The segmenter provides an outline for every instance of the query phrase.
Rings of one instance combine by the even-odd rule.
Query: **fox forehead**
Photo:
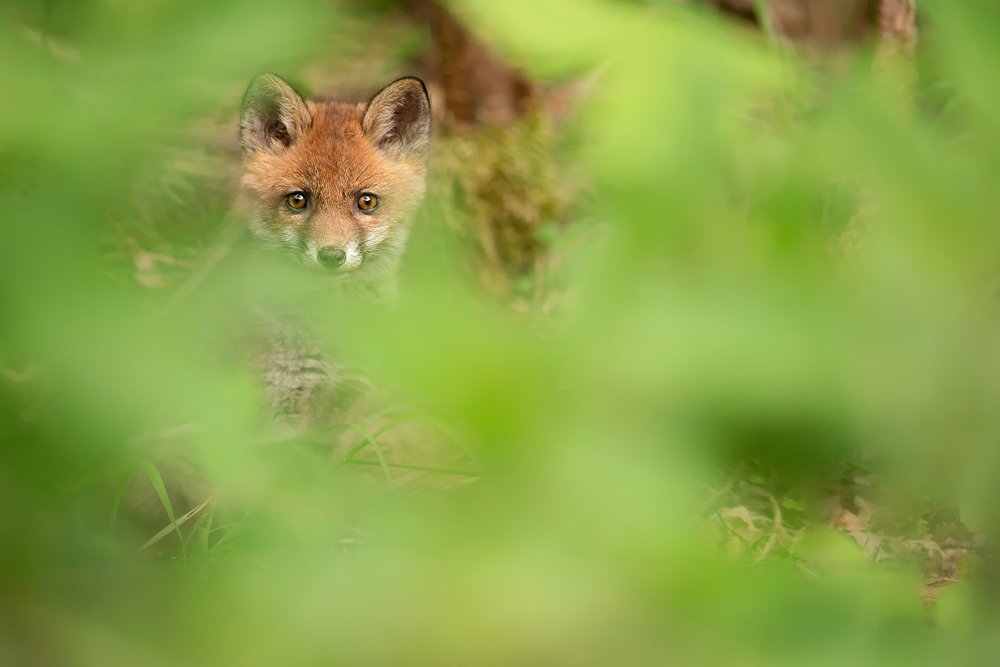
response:
[[[406,172],[419,166],[402,164],[390,160],[376,149],[366,137],[362,129],[363,106],[331,102],[308,102],[312,122],[307,132],[286,151],[278,155],[261,152],[254,155],[246,165],[242,183],[263,198],[277,197],[299,190],[307,191],[318,204],[339,202],[364,190],[373,190],[383,194],[399,179],[408,180]]]

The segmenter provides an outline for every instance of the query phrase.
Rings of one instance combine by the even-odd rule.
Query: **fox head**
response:
[[[253,78],[243,98],[239,127],[243,158],[240,203],[254,236],[266,247],[289,252],[307,266],[336,276],[341,280],[371,282],[392,277],[404,249],[412,217],[425,192],[426,163],[430,134],[430,104],[425,85],[417,78],[400,78],[376,94],[366,105],[305,100],[285,80],[267,72]]]

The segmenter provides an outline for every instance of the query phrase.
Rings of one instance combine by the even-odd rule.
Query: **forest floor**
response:
[[[586,178],[562,150],[560,125],[543,110],[512,124],[459,132],[449,130],[445,118],[437,117],[439,141],[433,163],[429,197],[422,223],[454,236],[464,250],[463,271],[485,300],[500,304],[523,317],[527,326],[543,329],[564,315],[573,293],[562,270],[574,248],[592,241],[594,228],[577,214],[587,195]],[[853,555],[887,568],[917,569],[924,579],[923,598],[930,604],[941,590],[986,559],[986,539],[969,527],[956,507],[935,505],[930,499],[918,506],[884,505],[879,480],[861,461],[845,462],[831,475],[821,495],[810,495],[751,460],[735,466],[721,465],[715,479],[705,481],[701,512],[704,538],[738,563],[757,568],[776,563],[792,563],[808,578],[821,577],[830,564],[817,555],[816,539],[846,540],[857,545]],[[226,228],[226,216],[239,173],[235,103],[180,130],[175,143],[162,149],[133,182],[133,190],[121,210],[109,212],[108,230],[104,240],[107,278],[139,293],[151,309],[162,308],[196,276],[213,254],[243,241]],[[282,73],[308,93],[365,95],[396,76],[414,72],[425,76],[439,108],[442,87],[428,64],[426,34],[409,16],[401,15],[382,25],[377,40],[360,53],[315,59],[297,71]],[[444,492],[478,480],[464,454],[426,422],[413,420],[378,434],[380,445],[394,462],[392,481],[401,490]],[[360,457],[350,463],[358,474],[382,484],[379,461]],[[352,433],[344,435],[332,455],[339,459],[363,440]],[[372,430],[391,424],[395,414],[368,418]],[[239,100],[244,82],[232,81],[231,99]]]

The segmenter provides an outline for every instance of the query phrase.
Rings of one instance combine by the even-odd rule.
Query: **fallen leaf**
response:
[[[855,503],[858,508],[858,517],[867,525],[875,514],[881,509],[880,506],[874,504],[867,501],[863,498],[859,496],[855,496]]]
[[[862,531],[867,528],[867,522],[851,512],[847,510],[843,510],[836,523],[836,527],[841,530],[850,531]]]
[[[725,508],[720,511],[720,515],[729,530],[750,543],[756,542],[764,535],[765,531],[756,525],[756,519],[745,506],[736,506],[738,507]]]
[[[160,289],[166,287],[167,282],[164,276],[158,274],[148,273],[136,273],[134,275],[136,280],[145,287],[151,289]]]
[[[145,272],[151,272],[155,270],[157,264],[164,264],[188,267],[188,263],[167,255],[160,254],[144,251],[138,251],[134,257],[134,264],[137,270]]]

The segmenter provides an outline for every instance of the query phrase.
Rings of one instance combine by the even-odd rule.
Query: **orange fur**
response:
[[[250,221],[251,229],[263,245],[295,254],[303,263],[318,270],[327,270],[316,254],[325,247],[344,252],[344,262],[329,272],[342,280],[368,282],[391,281],[406,242],[412,217],[424,194],[430,109],[422,83],[415,79],[401,79],[382,90],[370,103],[360,105],[302,100],[288,84],[273,75],[261,75],[250,84],[241,117],[241,142],[244,147],[244,170],[241,180],[240,208]],[[299,191],[308,197],[307,207],[299,212],[286,205],[286,197]],[[360,210],[357,200],[364,192],[378,196],[378,206],[371,213]]]

